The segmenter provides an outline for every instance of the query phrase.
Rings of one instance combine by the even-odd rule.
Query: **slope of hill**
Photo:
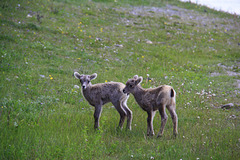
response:
[[[3,0],[0,5],[0,92],[0,159],[231,159],[238,159],[240,155],[239,149],[240,143],[240,116],[239,112],[240,80],[240,20],[238,16],[223,13],[189,3],[182,3],[177,1],[119,0],[85,0],[80,2],[75,0],[9,1]],[[94,107],[90,106],[82,96],[79,82],[73,76],[74,71],[85,74],[98,73],[98,77],[92,83],[102,83],[112,81],[125,82],[136,74],[145,78],[142,84],[144,88],[155,87],[162,84],[172,85],[177,93],[177,112],[179,119],[179,136],[175,139],[172,135],[172,125],[170,115],[165,129],[164,137],[159,138],[146,136],[147,124],[147,115],[139,107],[131,95],[128,101],[128,106],[133,112],[133,118],[132,131],[118,130],[117,125],[120,116],[110,103],[104,106],[100,122],[101,128],[98,132],[93,129],[93,117]],[[161,120],[160,115],[156,114],[154,122],[155,133],[159,131]],[[228,109],[222,109],[221,105],[233,103]]]

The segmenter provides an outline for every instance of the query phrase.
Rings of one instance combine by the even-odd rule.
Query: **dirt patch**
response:
[[[167,5],[164,7],[154,7],[146,6],[130,7],[126,8],[122,7],[116,8],[113,9],[119,12],[124,12],[125,14],[129,14],[134,16],[134,18],[122,18],[122,23],[124,23],[128,26],[135,25],[142,27],[148,27],[150,23],[142,23],[137,21],[137,17],[153,17],[158,18],[163,17],[173,22],[177,22],[182,23],[203,29],[208,32],[208,29],[215,29],[223,33],[223,32],[227,34],[231,32],[231,35],[234,35],[240,33],[240,21],[235,19],[237,17],[227,18],[221,18],[217,17],[213,14],[207,12],[200,12],[179,7],[171,5]],[[216,72],[211,73],[210,76],[213,77],[225,75],[227,76],[236,77],[240,76],[240,73],[233,68],[240,68],[240,64],[238,61],[237,64],[233,64],[236,66],[226,66],[220,63],[219,62],[218,66],[223,72],[220,73]],[[236,87],[240,89],[240,81],[238,78],[236,81]],[[237,41],[227,42],[232,45],[240,45],[240,44],[235,42]],[[155,25],[154,23],[150,25]]]
[[[240,80],[237,80],[236,85],[236,87],[240,89]]]
[[[240,72],[236,71],[234,71],[234,68],[240,68],[240,66],[238,62],[236,65],[228,66],[226,66],[220,63],[217,65],[217,66],[221,68],[224,72],[225,73],[221,73],[215,72],[211,73],[210,76],[213,77],[225,75],[228,76],[236,77],[240,76]],[[236,88],[239,88],[240,90],[240,80],[238,79],[237,79],[235,84]]]
[[[226,75],[229,76],[240,76],[240,73],[236,71],[237,72],[233,71],[235,67],[236,68],[240,68],[240,66],[236,65],[230,66],[226,66],[220,63],[217,65],[217,66],[221,68],[223,68],[221,69],[225,72],[224,73],[220,73],[216,72],[211,73],[210,77],[211,75],[212,77],[217,76]]]
[[[179,22],[186,23],[192,25],[196,25],[197,27],[201,27],[227,30],[227,31],[231,30],[235,30],[239,32],[240,32],[240,22],[236,22],[234,19],[234,15],[232,19],[228,18],[219,18],[207,13],[202,13],[192,10],[182,8],[175,6],[170,5],[166,5],[166,7],[150,7],[146,6],[138,7],[125,8],[121,7],[119,8],[115,8],[115,10],[124,12],[128,12],[130,14],[137,16],[161,17],[166,17],[170,19],[175,19],[179,21]]]

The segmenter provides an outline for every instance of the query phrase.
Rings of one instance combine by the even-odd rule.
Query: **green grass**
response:
[[[223,110],[217,107],[227,103],[233,103],[239,106],[240,90],[235,84],[239,76],[226,76],[224,69],[216,64],[220,63],[231,68],[229,70],[239,73],[240,51],[239,46],[240,40],[239,17],[216,11],[189,3],[183,3],[173,0],[169,1],[139,0],[107,0],[79,1],[73,0],[11,1],[3,0],[0,5],[0,141],[0,159],[152,159],[239,159],[240,135],[240,115],[238,107],[228,110]],[[147,126],[147,114],[141,110],[131,95],[128,101],[128,106],[133,112],[133,118],[132,131],[122,130],[117,130],[119,115],[110,103],[104,106],[100,122],[101,129],[95,132],[93,128],[94,121],[93,117],[94,107],[90,106],[83,97],[79,89],[75,89],[73,85],[81,85],[73,76],[74,71],[85,74],[97,73],[98,77],[92,83],[101,83],[107,81],[125,82],[136,74],[145,78],[142,84],[144,88],[154,87],[163,84],[173,85],[177,93],[177,112],[179,119],[179,135],[175,139],[172,134],[172,124],[170,114],[163,137],[159,138],[146,136]],[[148,9],[152,7],[167,8],[173,11],[182,11],[183,15],[170,15],[166,12],[162,13]],[[155,133],[159,132],[161,119],[157,113],[154,122]],[[212,72],[220,73],[220,76],[210,76]],[[146,82],[147,74],[152,78],[151,82]],[[188,12],[193,16],[192,20],[188,19]],[[147,40],[153,41],[148,45]],[[116,44],[124,46],[118,48]]]

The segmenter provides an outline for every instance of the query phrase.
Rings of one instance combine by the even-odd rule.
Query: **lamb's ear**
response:
[[[134,79],[138,79],[138,75],[136,75],[132,78]]]
[[[93,73],[95,74],[90,75],[90,79],[92,80],[97,78],[97,73]]]
[[[136,85],[140,84],[143,80],[143,78],[141,76],[135,81]]]
[[[79,72],[74,72],[74,74],[75,78],[79,79],[83,76],[78,73]]]

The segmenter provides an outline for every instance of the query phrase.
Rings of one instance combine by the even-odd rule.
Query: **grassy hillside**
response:
[[[239,106],[240,88],[240,21],[239,16],[218,12],[205,7],[176,1],[156,0],[80,0],[39,0],[28,1],[2,0],[0,6],[0,131],[0,159],[240,159],[240,110]],[[90,106],[83,97],[80,90],[73,86],[81,84],[73,76],[74,71],[85,74],[97,73],[98,77],[92,83],[102,83],[112,81],[125,82],[136,74],[145,78],[142,84],[144,88],[155,87],[162,84],[172,85],[177,93],[177,112],[179,119],[179,134],[177,138],[172,137],[172,124],[170,114],[165,130],[164,136],[160,138],[146,136],[147,126],[147,115],[137,104],[131,95],[128,101],[128,106],[133,112],[133,118],[132,131],[122,130],[117,130],[119,115],[110,103],[104,106],[100,122],[101,129],[96,132],[93,128],[94,121],[93,117],[94,107]],[[161,119],[157,112],[154,122],[155,133],[159,132]],[[231,102],[235,105],[229,109],[221,109],[220,106]],[[148,73],[152,81],[146,81]]]

